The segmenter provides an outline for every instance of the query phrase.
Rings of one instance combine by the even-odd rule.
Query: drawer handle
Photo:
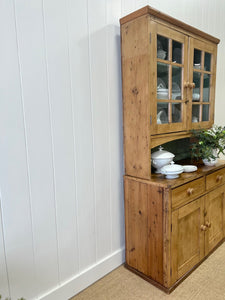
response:
[[[204,225],[200,225],[202,226],[200,227],[201,231],[206,231],[207,229],[208,228]]]
[[[216,182],[218,182],[222,181],[223,176],[221,175],[217,175],[216,180]]]
[[[209,228],[211,227],[211,224],[208,220],[205,225],[208,229]]]
[[[193,194],[194,190],[194,188],[188,188],[187,191],[188,196],[191,196]]]

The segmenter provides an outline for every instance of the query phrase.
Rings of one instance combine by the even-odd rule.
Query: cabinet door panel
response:
[[[173,132],[186,130],[187,123],[186,112],[186,101],[187,97],[185,85],[184,83],[187,81],[187,77],[188,41],[188,37],[184,34],[152,21],[150,30],[151,38],[151,47],[150,51],[151,61],[151,66],[149,71],[150,77],[150,86],[152,122],[151,127],[153,135],[167,132]]]
[[[184,206],[177,210],[172,213],[172,237],[171,242],[172,264],[172,270],[171,285],[175,282],[182,276],[199,262],[203,258],[204,254],[204,233],[201,229],[201,227],[204,223],[204,216],[203,212],[204,202],[204,197],[202,197]]]
[[[188,109],[190,116],[190,121],[189,125],[191,129],[198,129],[200,125],[202,128],[206,128],[211,127],[214,121],[214,113],[215,91],[216,66],[217,46],[209,42],[204,42],[193,38],[189,38],[189,82],[191,83],[188,88],[188,101],[189,99]]]
[[[206,215],[205,218],[205,224],[207,227],[207,229],[205,233],[205,255],[206,255],[221,241],[224,236],[224,221],[225,191],[225,185],[224,185],[206,195],[205,206]]]

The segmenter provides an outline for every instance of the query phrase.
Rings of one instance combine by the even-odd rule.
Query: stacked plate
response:
[[[160,99],[168,99],[168,89],[167,89],[165,84],[163,80],[161,78],[157,78],[157,98]]]

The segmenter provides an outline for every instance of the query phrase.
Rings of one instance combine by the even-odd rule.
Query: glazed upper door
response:
[[[182,131],[187,129],[186,114],[187,93],[184,84],[187,80],[188,37],[185,35],[179,32],[152,21],[151,24],[151,36],[150,59],[151,64],[150,67],[150,83],[151,113],[152,111],[151,122],[153,134],[167,133],[170,132]]]
[[[187,83],[187,90],[189,102],[188,105],[188,109],[190,112],[189,129],[199,129],[199,125],[202,128],[207,128],[211,127],[214,121],[214,113],[215,91],[216,63],[217,46],[209,42],[204,42],[191,38],[190,37],[189,58],[190,62],[189,65],[189,80]]]

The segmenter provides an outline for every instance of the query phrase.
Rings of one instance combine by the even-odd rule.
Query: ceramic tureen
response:
[[[175,155],[170,152],[163,150],[163,148],[164,147],[160,146],[158,151],[152,153],[151,158],[152,166],[157,169],[156,170],[155,173],[161,173],[161,168],[166,165],[168,165],[173,159]]]

